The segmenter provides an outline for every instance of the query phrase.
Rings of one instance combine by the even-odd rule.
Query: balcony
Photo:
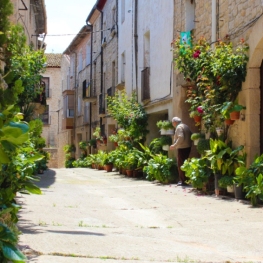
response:
[[[83,101],[88,102],[93,102],[97,100],[96,84],[95,80],[91,80],[87,85],[83,85]]]
[[[66,114],[62,121],[62,128],[63,130],[68,129],[73,129],[74,121],[74,109],[67,109]]]
[[[141,71],[141,95],[142,101],[150,100],[150,69],[151,68],[147,67],[145,69]]]

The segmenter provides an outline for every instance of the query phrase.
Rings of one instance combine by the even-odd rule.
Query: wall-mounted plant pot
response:
[[[161,129],[160,131],[161,135],[174,135],[174,130],[172,129],[164,130],[166,129]]]
[[[234,111],[230,113],[230,119],[233,120],[239,120],[240,116],[240,111]]]
[[[197,140],[193,140],[194,144],[194,145],[198,145],[199,139],[195,139]]]
[[[227,119],[225,121],[226,126],[227,125],[232,125],[233,124],[235,120]]]
[[[219,127],[217,129],[216,127],[216,132],[218,136],[222,135],[224,133],[224,129]]]
[[[169,151],[169,147],[171,146],[168,145],[163,145],[162,148],[164,151]]]
[[[197,115],[193,117],[193,118],[195,122],[199,122],[200,124],[202,117],[203,116],[199,116]]]

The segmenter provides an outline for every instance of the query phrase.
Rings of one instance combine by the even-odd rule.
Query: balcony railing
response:
[[[39,117],[42,121],[44,125],[46,125],[50,124],[49,119],[49,114],[50,113],[46,112],[40,115],[39,116]]]
[[[96,84],[95,80],[91,80],[87,85],[83,86],[83,100],[86,101],[92,101],[96,100],[97,96],[96,88]]]
[[[141,93],[142,101],[147,100],[151,99],[150,98],[150,69],[151,68],[147,67],[145,69],[141,71]]]

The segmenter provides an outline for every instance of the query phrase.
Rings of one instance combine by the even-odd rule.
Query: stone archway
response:
[[[260,121],[262,112],[261,111],[261,104],[263,108],[263,101],[261,101],[260,82],[260,69],[263,58],[263,34],[262,30],[263,26],[263,18],[262,16],[253,27],[248,41],[249,47],[249,61],[247,69],[247,75],[246,80],[243,85],[242,90],[240,94],[240,101],[246,105],[245,120],[244,130],[245,134],[245,139],[246,151],[248,155],[248,163],[252,162],[256,154],[260,154],[260,143],[262,140],[259,139],[263,136],[263,131],[260,127]]]

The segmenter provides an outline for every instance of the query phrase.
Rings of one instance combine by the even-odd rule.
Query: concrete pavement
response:
[[[253,208],[247,203],[238,202],[234,199],[224,199],[220,197],[200,195],[190,187],[184,188],[173,185],[161,185],[143,180],[124,177],[115,172],[109,173],[93,169],[80,168],[76,169],[55,169],[46,171],[41,177],[39,185],[43,191],[43,195],[19,195],[17,199],[22,206],[19,216],[19,227],[22,232],[19,245],[31,262],[46,263],[98,263],[102,262],[113,263],[192,262],[263,262],[263,207]]]

